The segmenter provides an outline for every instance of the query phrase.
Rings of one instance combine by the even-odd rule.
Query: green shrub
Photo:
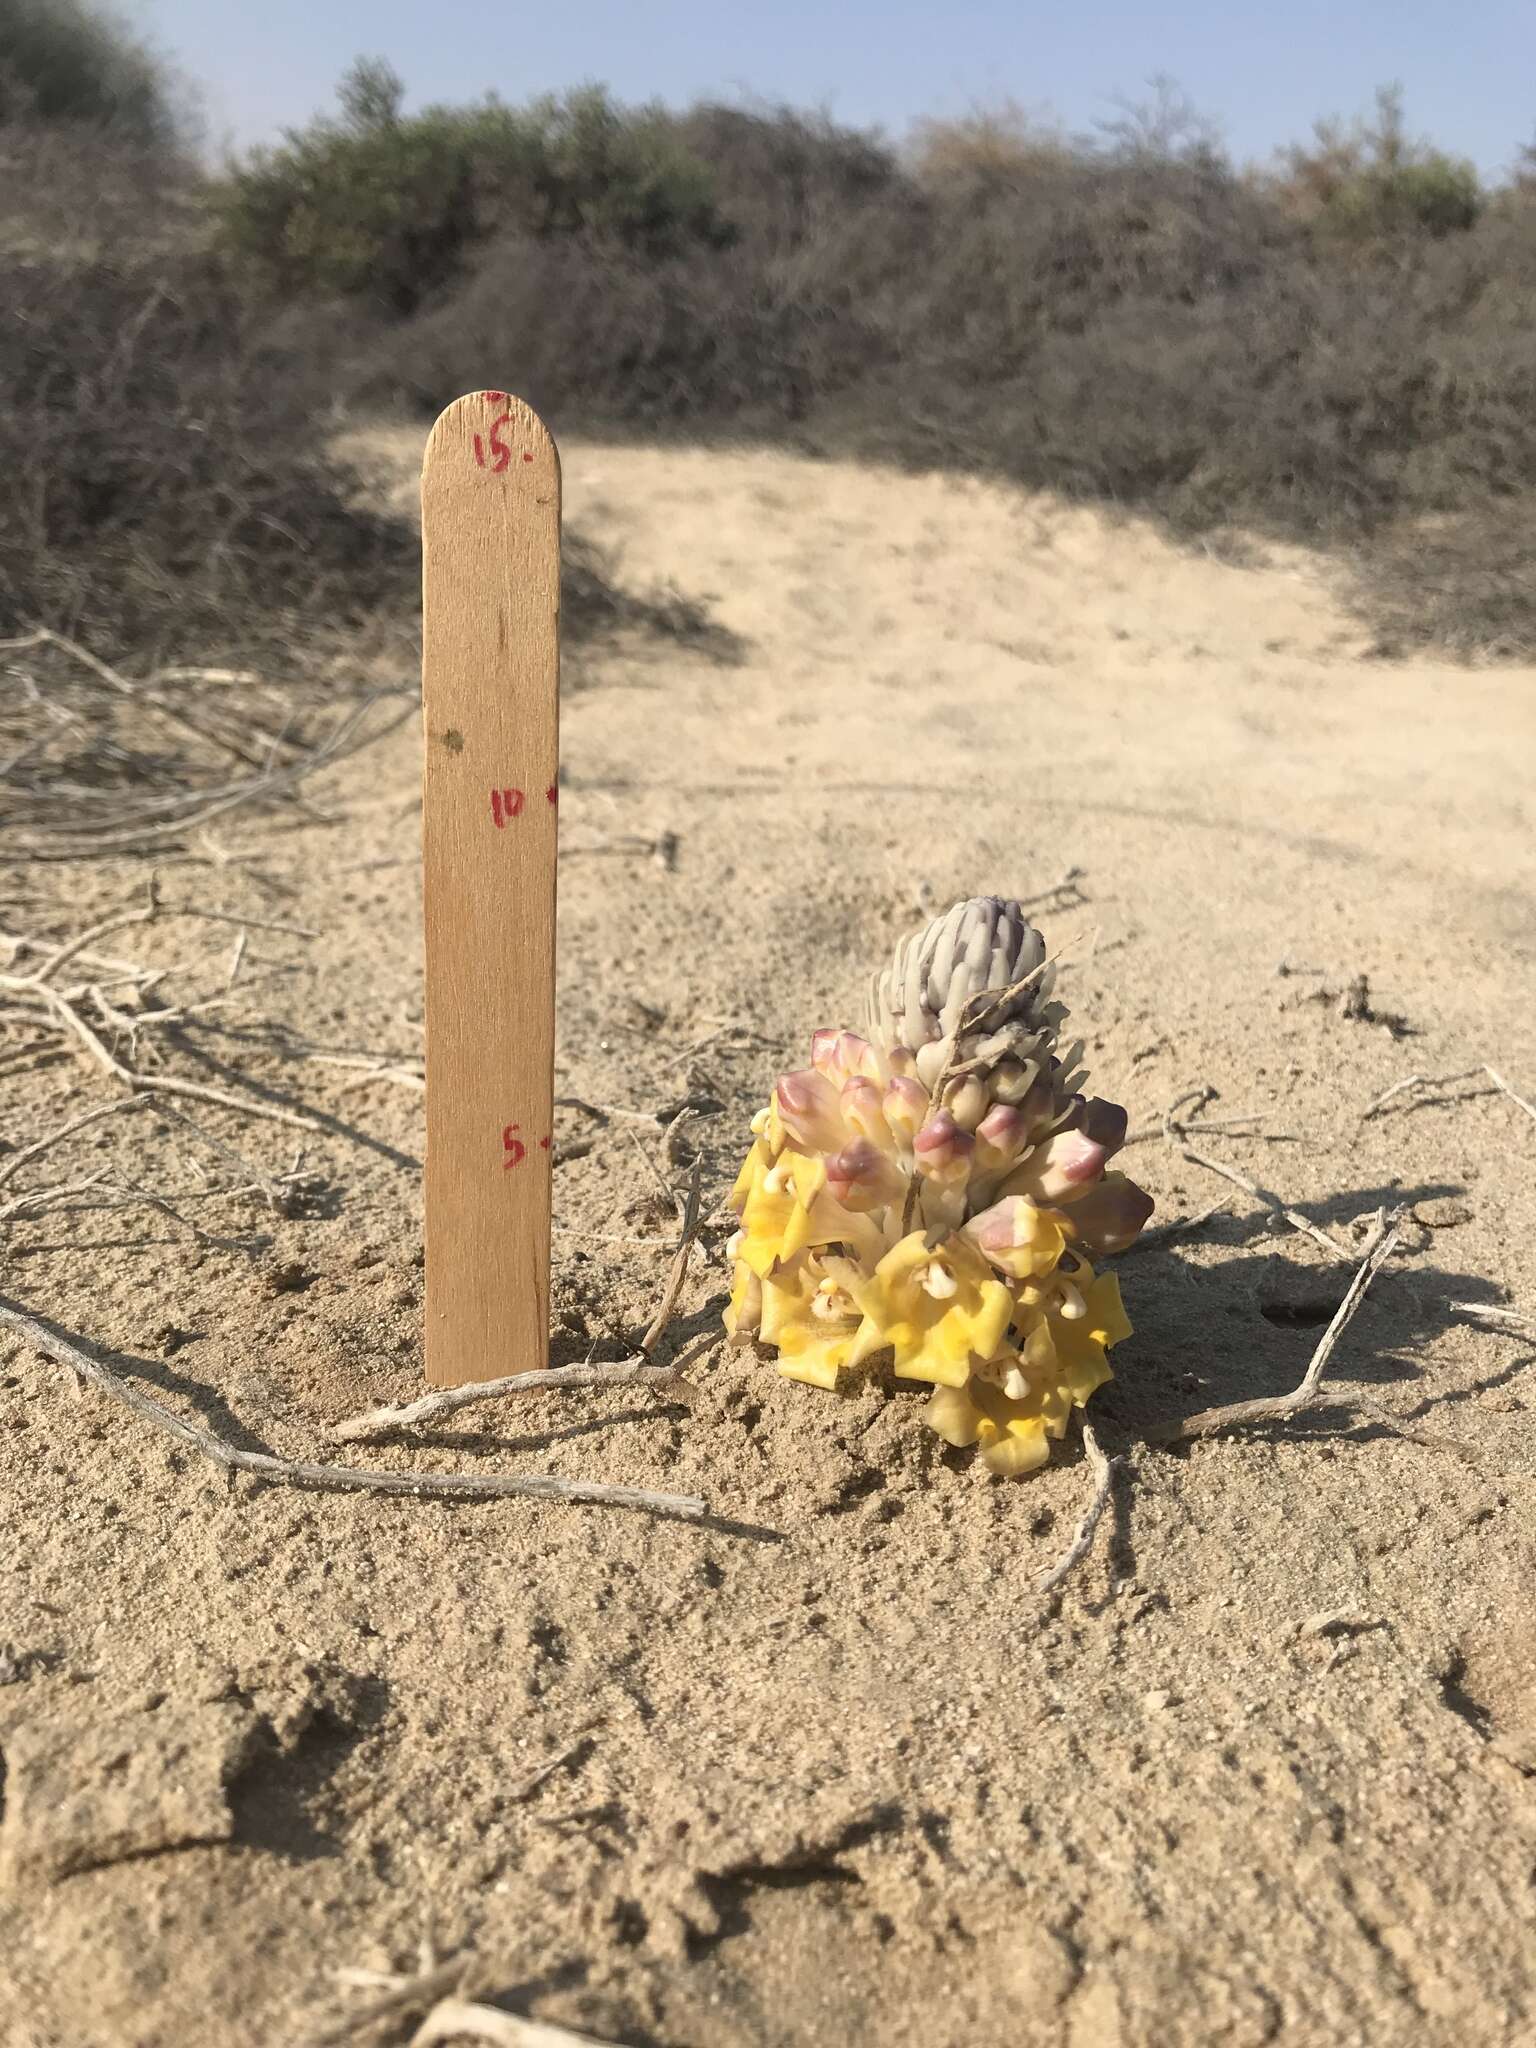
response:
[[[79,0],[0,0],[0,121],[79,122],[114,128],[121,136],[159,147],[177,142],[182,124],[169,72],[162,62],[111,14]]]
[[[1328,233],[1362,242],[1414,234],[1441,236],[1471,229],[1483,208],[1484,196],[1475,166],[1407,136],[1401,91],[1393,86],[1378,91],[1376,119],[1346,125],[1336,121],[1318,122],[1312,144],[1287,150],[1276,188],[1282,203],[1298,217]]]
[[[431,107],[414,116],[403,113],[404,85],[385,65],[364,60],[341,84],[341,118],[317,120],[275,149],[258,151],[230,174],[221,207],[227,245],[280,294],[364,295],[402,314],[435,295],[462,267],[470,248],[500,230],[545,237],[593,230],[650,255],[721,232],[703,165],[677,146],[664,116],[621,111],[596,87],[515,110],[494,99],[466,108]]]

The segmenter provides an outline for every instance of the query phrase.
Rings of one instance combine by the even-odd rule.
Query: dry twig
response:
[[[13,1153],[0,1166],[0,1187],[10,1180],[18,1170],[75,1133],[95,1123],[143,1106],[147,1098],[142,1096],[130,1096],[103,1104],[67,1122],[50,1133]]]
[[[1536,1121],[1536,1105],[1517,1093],[1501,1074],[1490,1065],[1485,1065],[1483,1069],[1496,1088],[1507,1096],[1534,1121]]]
[[[443,1964],[431,1965],[417,1975],[351,1970],[338,1971],[338,1980],[347,1988],[378,1990],[384,1994],[363,2008],[355,2008],[340,2021],[309,2037],[304,2048],[340,2048],[390,2021],[399,2023],[430,2007],[445,1994],[461,1989],[472,1964],[460,1956]]]
[[[165,906],[152,880],[145,905],[114,914],[68,940],[47,949],[40,964],[26,974],[0,973],[0,991],[37,1003],[59,1029],[79,1042],[98,1066],[136,1096],[171,1096],[207,1102],[259,1119],[310,1130],[325,1128],[318,1120],[255,1097],[165,1074],[149,1074],[120,1060],[82,1013],[81,1002],[88,996],[111,1029],[121,1029],[133,1040],[140,1029],[177,1023],[224,1003],[228,996],[129,1016],[108,1003],[99,984],[60,989],[54,979],[66,965],[91,958],[91,950],[102,938],[130,926],[142,926],[160,919],[183,918],[238,922],[220,912],[206,912],[195,906]],[[122,976],[146,989],[170,971],[130,967]],[[241,960],[238,951],[228,976],[231,983]]]
[[[487,2044],[487,2048],[618,2048],[614,2044],[546,2022],[529,2019],[453,1995],[437,2004],[412,2037],[408,2048],[434,2048],[434,2044],[456,2041],[473,2041]]]
[[[1358,1310],[1378,1272],[1397,1245],[1403,1211],[1380,1218],[1364,1256],[1345,1295],[1313,1353],[1301,1381],[1288,1394],[1213,1407],[1146,1432],[1146,1441],[1160,1446],[1196,1440],[1221,1432],[1264,1422],[1288,1419],[1312,1406],[1367,1405],[1351,1391],[1341,1390],[1332,1397],[1325,1396],[1318,1384],[1340,1336]]]
[[[668,1365],[655,1365],[649,1358],[671,1320],[699,1223],[701,1162],[695,1161],[682,1233],[655,1316],[640,1343],[638,1356],[625,1362],[527,1371],[432,1392],[404,1405],[381,1407],[338,1424],[330,1434],[344,1443],[378,1441],[482,1403],[537,1391],[562,1391],[638,1383],[657,1388],[679,1381],[686,1366],[717,1341],[712,1333]]]
[[[1226,1213],[1225,1203],[1217,1202],[1191,1216],[1170,1219],[1143,1231],[1119,1256],[1124,1257],[1173,1236],[1191,1232],[1215,1216]]]
[[[1123,1462],[1122,1456],[1106,1457],[1091,1423],[1085,1415],[1081,1419],[1081,1436],[1086,1459],[1094,1476],[1094,1490],[1088,1507],[1079,1521],[1071,1542],[1056,1563],[1037,1580],[1037,1590],[1044,1595],[1052,1594],[1090,1553],[1098,1526],[1112,1493],[1115,1472]]]
[[[1490,1092],[1501,1092],[1536,1121],[1536,1105],[1520,1095],[1492,1065],[1482,1064],[1439,1077],[1415,1073],[1394,1084],[1374,1099],[1361,1113],[1361,1122],[1372,1119],[1405,1094],[1414,1094],[1423,1089],[1444,1089],[1484,1077],[1492,1084],[1489,1090],[1474,1089],[1453,1100],[1465,1101]]]
[[[613,1364],[582,1365],[521,1372],[486,1381],[437,1390],[406,1404],[380,1407],[335,1425],[329,1433],[335,1440],[345,1442],[377,1442],[489,1401],[541,1391],[577,1391],[589,1388],[637,1384],[661,1388],[679,1379],[687,1363],[715,1340],[712,1336],[689,1353],[666,1365],[651,1364],[644,1356]]]
[[[1536,1337],[1536,1318],[1520,1310],[1497,1305],[1466,1302],[1452,1302],[1447,1305],[1452,1311],[1502,1333]]]
[[[690,1252],[699,1229],[702,1157],[697,1157],[694,1162],[682,1224],[680,1241],[655,1315],[640,1341],[639,1349],[643,1356],[650,1357],[670,1321],[687,1271]]]
[[[569,1480],[542,1474],[476,1474],[396,1473],[295,1461],[236,1448],[155,1401],[98,1357],[19,1304],[0,1298],[0,1322],[156,1429],[178,1440],[231,1475],[244,1472],[273,1485],[286,1485],[308,1490],[454,1499],[525,1497],[574,1503],[625,1506],[692,1520],[703,1518],[707,1507],[699,1497],[659,1493],[587,1480]]]
[[[1298,1231],[1312,1239],[1333,1257],[1347,1261],[1354,1255],[1329,1233],[1230,1166],[1196,1150],[1188,1139],[1189,1128],[1199,1129],[1198,1120],[1180,1121],[1177,1113],[1188,1104],[1195,1104],[1197,1120],[1199,1110],[1217,1094],[1208,1084],[1203,1084],[1176,1099],[1163,1114],[1163,1134],[1188,1162],[1224,1178],[1251,1196]]]

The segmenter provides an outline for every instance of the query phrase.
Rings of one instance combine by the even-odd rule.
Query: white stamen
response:
[[[1087,1312],[1085,1302],[1080,1292],[1070,1281],[1058,1278],[1058,1287],[1060,1298],[1060,1313],[1065,1320],[1076,1320],[1084,1318]]]
[[[920,1277],[920,1284],[925,1292],[934,1299],[945,1300],[954,1297],[958,1291],[958,1283],[952,1272],[940,1262],[936,1260],[929,1264]]]
[[[1018,1366],[1012,1366],[1002,1380],[1002,1389],[1007,1397],[1014,1400],[1023,1400],[1027,1395],[1029,1390],[1028,1383]]]
[[[819,1319],[831,1321],[843,1321],[849,1319],[855,1311],[853,1301],[831,1280],[822,1283],[811,1303],[811,1313]]]

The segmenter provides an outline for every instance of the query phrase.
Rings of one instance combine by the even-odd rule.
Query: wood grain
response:
[[[548,1347],[558,770],[560,470],[553,438],[527,406],[501,392],[481,392],[457,400],[437,421],[427,443],[422,476],[424,773],[423,802],[426,1064],[426,1378],[433,1386],[453,1386],[546,1366]]]

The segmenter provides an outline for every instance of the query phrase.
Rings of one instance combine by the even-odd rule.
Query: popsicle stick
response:
[[[528,406],[503,392],[480,392],[461,398],[439,417],[427,443],[422,477],[426,1099],[426,1379],[433,1386],[453,1386],[547,1365],[551,1200],[558,766],[560,470],[553,439]]]

